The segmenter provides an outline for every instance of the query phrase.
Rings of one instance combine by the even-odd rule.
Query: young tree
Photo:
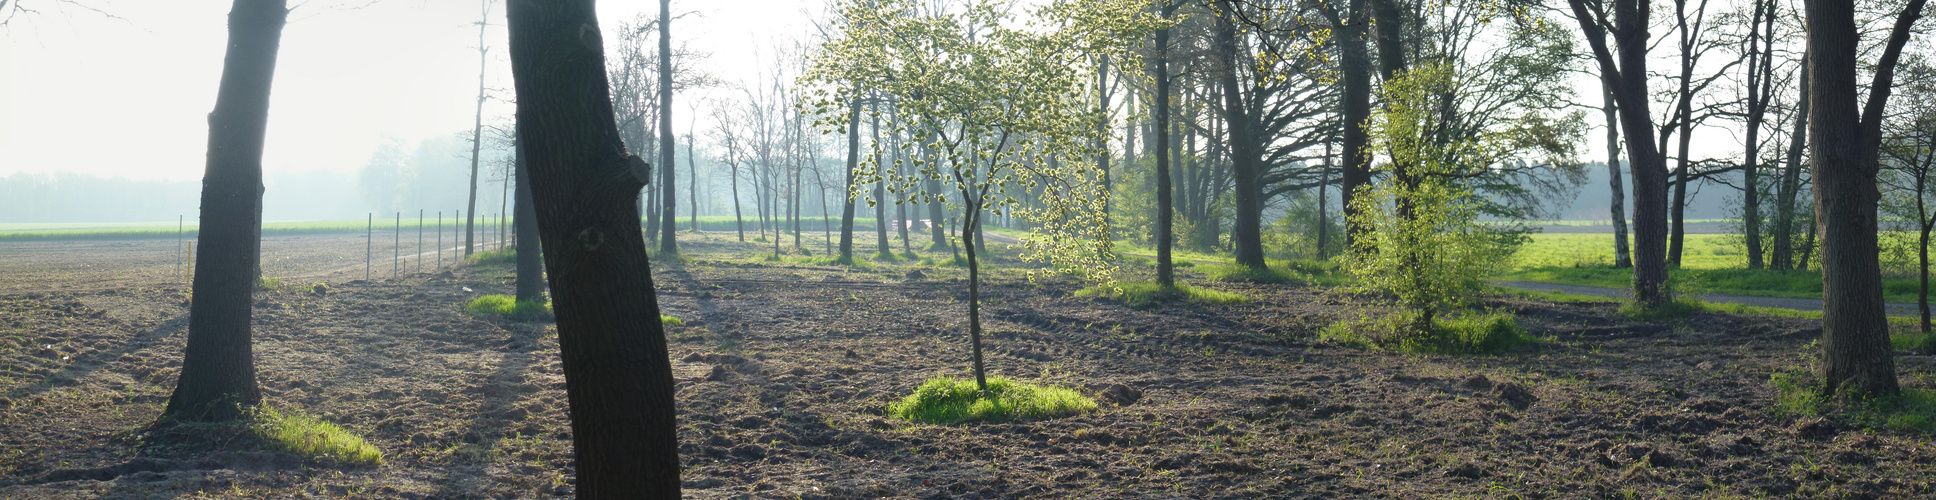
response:
[[[1931,332],[1931,310],[1929,302],[1929,251],[1932,229],[1936,229],[1936,69],[1917,61],[1903,66],[1905,87],[1900,102],[1903,109],[1886,120],[1881,150],[1883,182],[1892,189],[1884,193],[1882,209],[1913,226],[1918,236],[1917,244],[1919,289],[1918,302],[1922,333]]]
[[[670,0],[660,0],[660,8],[658,38],[658,62],[658,90],[660,166],[661,202],[661,230],[659,251],[664,254],[677,253],[676,236],[676,207],[675,190],[676,186],[674,169],[675,161],[675,136],[672,128],[673,60],[669,31],[670,18]]]
[[[1858,50],[1861,39],[1854,20],[1855,0],[1808,0],[1805,5],[1807,23],[1808,71],[1811,76],[1809,139],[1812,146],[1811,168],[1815,184],[1815,210],[1821,227],[1823,290],[1823,394],[1831,395],[1843,393],[1893,395],[1898,389],[1881,286],[1878,244],[1878,155],[1883,117],[1893,82],[1895,67],[1927,0],[1910,0],[1898,17],[1876,66],[1867,102],[1861,103],[1858,82]]]
[[[252,354],[251,296],[259,267],[262,196],[262,154],[280,35],[288,14],[285,0],[236,0],[229,15],[229,41],[215,107],[209,117],[210,131],[201,208],[200,252],[196,252],[188,335],[178,382],[162,417],[188,421],[230,421],[260,401]]]
[[[1024,243],[1025,257],[1048,260],[1061,269],[1085,272],[1094,279],[1108,276],[1108,226],[1102,225],[1100,175],[1091,162],[1096,109],[1083,98],[1091,76],[1089,55],[1145,30],[1137,6],[1124,1],[1091,0],[1031,9],[1036,19],[1015,20],[1009,4],[999,1],[972,1],[959,12],[923,12],[916,0],[849,0],[838,4],[845,31],[825,45],[803,82],[814,86],[814,106],[823,127],[853,126],[856,89],[874,89],[904,118],[895,127],[931,149],[935,159],[913,165],[914,175],[902,176],[874,159],[859,165],[859,176],[892,184],[918,201],[932,201],[939,193],[922,189],[930,179],[948,184],[962,210],[960,239],[968,262],[968,326],[976,383],[986,390],[986,372],[981,353],[980,262],[975,236],[985,216],[1018,216],[1040,224]],[[1010,196],[997,196],[1004,188],[1042,188],[1043,207],[1024,207]],[[851,185],[850,196],[864,195]]]
[[[480,154],[482,139],[482,109],[488,97],[485,85],[487,73],[488,47],[485,43],[485,36],[491,1],[485,0],[482,4],[482,14],[478,23],[479,29],[479,38],[480,72],[473,133],[471,139],[472,144],[468,201],[465,213],[465,225],[464,254],[467,258],[474,253],[475,226]]]
[[[572,427],[579,496],[586,498],[678,498],[680,489],[672,372],[635,200],[647,182],[634,172],[650,169],[635,155],[627,155],[617,127],[605,73],[603,47],[591,0],[515,1],[508,7],[511,59],[517,92],[517,119],[526,156],[547,276],[552,288]]]

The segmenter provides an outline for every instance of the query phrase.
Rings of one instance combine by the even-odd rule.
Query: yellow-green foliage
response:
[[[957,380],[947,377],[931,378],[901,401],[888,406],[888,415],[912,422],[946,425],[966,421],[995,421],[1060,417],[1092,411],[1098,406],[1095,401],[1071,389],[1041,386],[1020,382],[997,376],[988,378],[988,390],[983,393],[972,379]]]
[[[663,326],[684,326],[685,324],[682,319],[672,315],[660,314],[660,319]]]
[[[1120,282],[1112,286],[1108,284],[1098,285],[1078,290],[1074,295],[1078,297],[1100,297],[1120,300],[1131,307],[1144,307],[1166,300],[1184,299],[1201,303],[1228,304],[1247,302],[1251,299],[1240,294],[1205,288],[1194,287],[1186,284],[1178,284],[1174,287],[1166,289],[1154,282],[1146,281]]]
[[[466,305],[465,309],[473,314],[482,315],[495,315],[519,321],[529,321],[541,319],[551,314],[549,305],[531,301],[517,301],[508,295],[486,295],[474,299]]]
[[[283,412],[264,406],[253,411],[251,422],[252,429],[256,435],[281,451],[312,459],[327,460],[348,464],[367,465],[380,465],[383,460],[383,453],[360,437],[334,424],[296,410]]]
[[[1517,325],[1514,315],[1507,312],[1483,313],[1469,313],[1435,322],[1430,331],[1422,334],[1415,331],[1416,319],[1412,312],[1401,310],[1381,316],[1341,321],[1325,327],[1320,333],[1320,340],[1354,347],[1391,349],[1406,352],[1473,354],[1494,354],[1509,351],[1519,346],[1539,342]]]

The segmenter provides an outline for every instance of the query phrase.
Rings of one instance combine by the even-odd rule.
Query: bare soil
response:
[[[1334,347],[1315,341],[1317,328],[1360,310],[1346,299],[1308,287],[1206,284],[1255,299],[1236,305],[1165,304],[1148,310],[1072,296],[1074,281],[1025,281],[1014,262],[1000,259],[984,293],[990,371],[1021,379],[1078,388],[1105,401],[1096,413],[1052,420],[931,427],[886,419],[883,408],[931,376],[967,376],[964,270],[948,266],[888,265],[849,269],[759,261],[759,247],[715,236],[685,243],[686,262],[654,262],[662,305],[687,325],[671,329],[686,494],[694,498],[979,498],[1698,497],[1896,498],[1936,496],[1936,451],[1926,435],[1860,430],[1831,421],[1777,416],[1771,374],[1805,368],[1818,321],[1705,313],[1672,323],[1630,322],[1605,303],[1554,304],[1495,297],[1484,305],[1517,312],[1523,325],[1550,341],[1498,356],[1408,355]],[[141,430],[158,415],[176,380],[187,321],[186,292],[132,271],[155,267],[153,253],[102,242],[0,245],[0,498],[349,497],[386,498],[531,498],[570,495],[574,468],[553,325],[473,317],[460,304],[480,294],[511,291],[508,266],[469,266],[372,282],[333,276],[325,294],[293,287],[258,293],[255,361],[268,404],[323,416],[370,439],[387,454],[383,466],[346,467],[242,448],[183,454],[144,445]],[[1928,359],[1904,356],[1904,384],[1931,387]],[[24,272],[10,263],[27,261],[47,270]]]

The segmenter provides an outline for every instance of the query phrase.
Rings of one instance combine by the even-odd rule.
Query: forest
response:
[[[716,5],[691,1],[497,0],[443,3],[257,0],[163,9],[87,0],[0,0],[0,178],[0,498],[1936,498],[1936,341],[1928,270],[1936,216],[1936,43],[1927,0],[784,0]],[[164,48],[164,71],[140,71],[146,44]]]

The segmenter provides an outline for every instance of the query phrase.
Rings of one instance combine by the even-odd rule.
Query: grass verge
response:
[[[516,250],[508,249],[503,250],[485,251],[475,253],[465,258],[466,263],[474,265],[487,265],[514,264],[516,261]]]
[[[890,416],[912,422],[946,425],[969,421],[998,421],[1051,418],[1094,411],[1097,402],[1072,389],[1042,386],[1015,381],[1000,376],[988,378],[988,391],[980,390],[973,379],[959,380],[947,377],[931,378],[901,401],[889,405],[887,411]]]
[[[1475,354],[1496,354],[1506,352],[1523,345],[1535,344],[1540,341],[1518,326],[1514,315],[1508,312],[1464,313],[1438,320],[1430,332],[1416,332],[1412,326],[1414,315],[1407,311],[1396,311],[1379,317],[1366,317],[1333,323],[1320,331],[1320,339],[1328,342],[1356,347],[1418,353]]]
[[[1160,302],[1182,299],[1201,303],[1230,304],[1248,302],[1249,298],[1240,294],[1180,284],[1167,288],[1150,281],[1120,282],[1112,286],[1107,284],[1094,286],[1078,290],[1074,295],[1078,297],[1099,297],[1119,300],[1133,308],[1147,307]]]

